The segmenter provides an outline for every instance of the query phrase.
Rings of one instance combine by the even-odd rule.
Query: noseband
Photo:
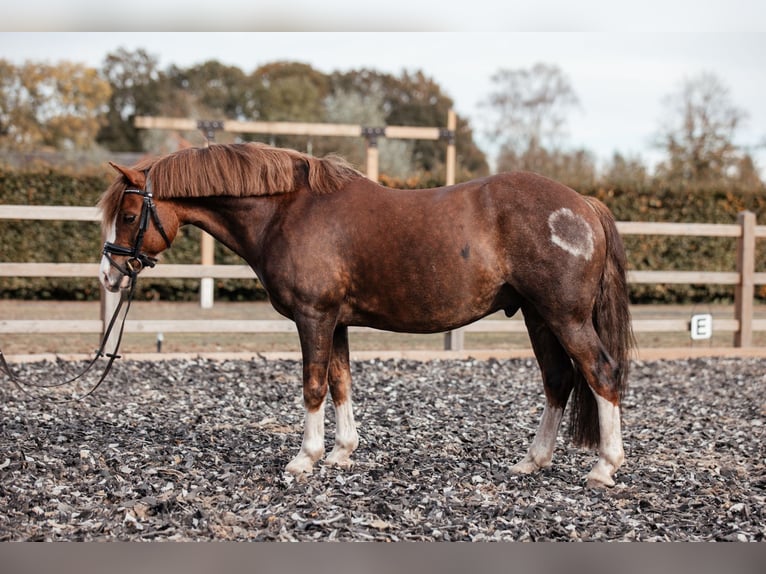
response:
[[[125,189],[124,194],[136,194],[142,196],[143,200],[139,223],[139,228],[132,247],[125,247],[106,241],[103,248],[103,254],[112,266],[122,274],[128,276],[135,276],[142,267],[155,267],[156,259],[142,252],[142,247],[145,233],[148,229],[151,219],[169,249],[171,243],[161,223],[151,191],[136,189]],[[111,256],[122,256],[130,258],[125,262],[125,267],[114,260]],[[139,268],[134,268],[135,263],[139,264]]]

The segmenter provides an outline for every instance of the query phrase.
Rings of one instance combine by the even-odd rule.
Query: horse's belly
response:
[[[412,333],[435,333],[451,330],[473,322],[499,310],[515,306],[515,296],[507,286],[480,293],[462,292],[452,290],[448,292],[437,289],[428,289],[428,285],[421,285],[405,295],[393,298],[385,296],[371,296],[351,303],[341,315],[342,322],[348,325],[365,326],[383,330]]]

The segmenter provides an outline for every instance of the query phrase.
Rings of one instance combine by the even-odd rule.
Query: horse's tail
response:
[[[631,351],[635,342],[631,321],[626,273],[627,262],[623,244],[612,213],[601,201],[592,197],[585,197],[587,201],[597,213],[605,233],[606,243],[606,260],[602,273],[593,311],[593,322],[597,333],[605,349],[613,361],[614,383],[621,399],[626,391]],[[572,439],[575,444],[586,447],[596,447],[599,443],[598,409],[595,398],[586,381],[578,372],[575,377],[571,424]]]

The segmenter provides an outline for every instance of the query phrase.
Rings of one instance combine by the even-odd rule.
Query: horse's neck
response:
[[[250,263],[255,259],[260,259],[260,253],[264,247],[264,236],[279,208],[280,198],[275,197],[247,197],[243,198],[225,197],[212,197],[180,202],[182,211],[181,220],[182,224],[190,224],[200,228]]]

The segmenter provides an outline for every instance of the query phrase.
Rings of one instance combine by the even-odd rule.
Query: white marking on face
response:
[[[594,250],[594,241],[592,229],[582,217],[572,212],[569,208],[563,207],[551,213],[548,219],[548,224],[551,234],[551,241],[556,245],[574,256],[590,260]]]
[[[109,288],[109,280],[112,267],[106,255],[102,255],[99,271],[99,278],[105,288]],[[116,240],[116,217],[115,220],[111,223],[107,229],[106,237],[106,241],[112,243]]]

